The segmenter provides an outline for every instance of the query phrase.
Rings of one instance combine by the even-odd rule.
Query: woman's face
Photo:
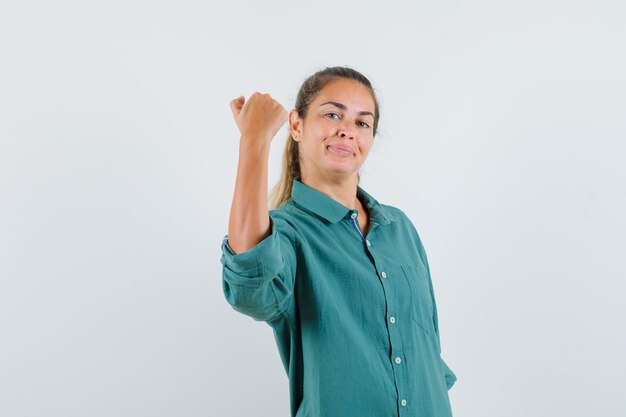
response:
[[[291,133],[299,143],[302,178],[332,180],[341,177],[356,177],[359,169],[365,161],[373,142],[374,108],[375,104],[371,94],[367,88],[357,81],[345,79],[336,79],[326,85],[311,103],[304,121],[300,118],[295,110],[290,111],[290,125]]]

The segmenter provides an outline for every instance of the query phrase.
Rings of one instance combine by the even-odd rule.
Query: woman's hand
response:
[[[288,119],[288,112],[283,106],[266,93],[264,94],[256,92],[249,97],[248,101],[242,96],[232,100],[230,103],[231,110],[240,132],[242,141],[270,143],[278,131]]]

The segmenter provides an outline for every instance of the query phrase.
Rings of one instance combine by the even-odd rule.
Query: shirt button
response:
[[[401,359],[400,357],[396,357],[395,360],[396,363],[399,364],[401,363]]]
[[[366,240],[366,243],[368,247],[371,246],[371,242],[368,240]]]
[[[356,213],[352,213],[351,216],[352,219],[356,218],[358,214],[355,212]]]
[[[382,278],[386,278],[387,276],[387,274],[383,271],[382,273],[381,271],[381,276]]]
[[[389,320],[392,324],[395,323],[395,317],[391,316]]]
[[[401,405],[404,406],[406,406],[407,402],[405,399],[402,399],[401,401]]]

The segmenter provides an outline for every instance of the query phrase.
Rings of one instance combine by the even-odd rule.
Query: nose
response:
[[[341,138],[343,138],[354,139],[354,135],[351,129],[348,128],[344,126],[341,126],[338,133]]]

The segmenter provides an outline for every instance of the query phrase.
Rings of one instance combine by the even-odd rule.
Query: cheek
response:
[[[323,121],[319,123],[317,127],[317,131],[320,132],[327,134],[334,132],[338,129],[337,125],[331,121],[323,120]]]
[[[331,128],[328,128],[324,129],[320,129],[317,134],[319,144],[323,144],[325,145],[327,141],[327,139],[332,138],[336,136],[336,131]]]
[[[370,140],[365,140],[360,142],[359,143],[359,149],[361,152],[361,153],[365,155],[368,154],[370,149],[371,149],[373,142]]]

